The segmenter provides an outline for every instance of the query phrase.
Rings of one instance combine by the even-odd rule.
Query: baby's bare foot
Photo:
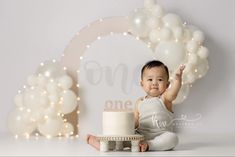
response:
[[[88,134],[86,139],[87,143],[93,147],[98,150],[100,149],[100,141],[96,138],[97,137],[89,134]]]
[[[146,152],[148,149],[148,144],[146,143],[140,143],[139,145],[141,153],[142,152]]]

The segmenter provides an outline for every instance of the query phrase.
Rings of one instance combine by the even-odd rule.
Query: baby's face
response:
[[[143,77],[141,81],[141,85],[146,93],[151,97],[157,97],[163,94],[167,88],[169,84],[167,76],[167,73],[164,67],[154,67],[150,69],[145,69],[143,75]]]

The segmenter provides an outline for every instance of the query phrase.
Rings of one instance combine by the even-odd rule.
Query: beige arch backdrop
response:
[[[108,18],[103,18],[89,24],[78,32],[74,37],[66,48],[63,55],[62,54],[61,61],[60,61],[62,66],[66,67],[68,73],[72,78],[74,82],[72,89],[79,97],[79,85],[78,76],[80,67],[80,63],[86,50],[90,47],[91,43],[95,41],[100,39],[105,36],[111,35],[114,33],[130,33],[129,30],[128,17],[110,17]],[[78,102],[78,106],[75,111],[65,116],[66,119],[73,124],[74,128],[74,134],[78,134],[79,130],[79,122],[78,120],[79,116],[78,116],[80,111],[79,110],[79,100]]]

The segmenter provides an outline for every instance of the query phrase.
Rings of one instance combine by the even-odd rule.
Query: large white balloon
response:
[[[55,78],[61,76],[65,74],[65,72],[61,66],[58,62],[46,61],[42,64],[44,65],[39,65],[41,66],[37,69],[36,74],[40,74],[46,77],[51,78]]]
[[[178,27],[182,27],[182,21],[181,19],[178,15],[170,13],[166,15],[162,18],[165,28],[166,27],[173,28]]]
[[[24,94],[24,99],[23,97],[24,105],[31,110],[36,110],[42,107],[46,107],[48,104],[48,98],[43,92],[36,89],[31,89],[27,91]]]
[[[72,112],[77,106],[77,98],[74,92],[70,90],[67,90],[63,92],[62,97],[61,112],[65,114]]]
[[[63,124],[64,123],[62,118],[58,116],[57,117],[51,118],[46,119],[44,123],[40,123],[38,126],[38,128],[39,132],[45,136],[49,136],[54,137],[58,135],[62,130]]]
[[[209,55],[209,51],[206,47],[202,46],[201,46],[197,53],[200,58],[202,59],[206,59]]]
[[[183,85],[182,85],[180,90],[177,96],[177,97],[173,102],[173,104],[179,104],[183,102],[187,97],[189,93],[190,89],[189,85],[187,84]]]
[[[68,123],[64,123],[62,129],[61,133],[63,134],[61,135],[69,136],[73,134],[74,130],[74,128],[72,124],[67,122]]]
[[[147,37],[149,32],[149,29],[146,23],[147,23],[148,15],[146,14],[148,14],[145,9],[137,9],[128,17],[130,18],[129,23],[130,21],[130,27],[133,34],[140,37]]]
[[[184,47],[184,45],[180,42],[161,42],[156,48],[155,53],[156,55],[156,59],[161,61],[166,64],[169,69],[170,72],[174,72],[179,66],[179,65],[183,63],[185,58],[186,54]]]
[[[16,110],[11,111],[8,116],[8,129],[14,134],[21,136],[28,135],[32,133],[35,130],[36,126],[35,122],[31,121],[30,117],[30,113],[24,110],[14,109]]]

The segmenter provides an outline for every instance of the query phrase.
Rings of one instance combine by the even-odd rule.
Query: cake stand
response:
[[[144,136],[142,135],[137,134],[135,135],[125,135],[127,136],[121,135],[99,135],[98,134],[97,139],[100,140],[100,151],[105,152],[109,151],[109,143],[112,141],[116,142],[115,143],[115,150],[123,150],[123,142],[126,141],[130,141],[131,143],[131,151],[134,152],[139,152],[139,145],[140,141],[144,140]]]

